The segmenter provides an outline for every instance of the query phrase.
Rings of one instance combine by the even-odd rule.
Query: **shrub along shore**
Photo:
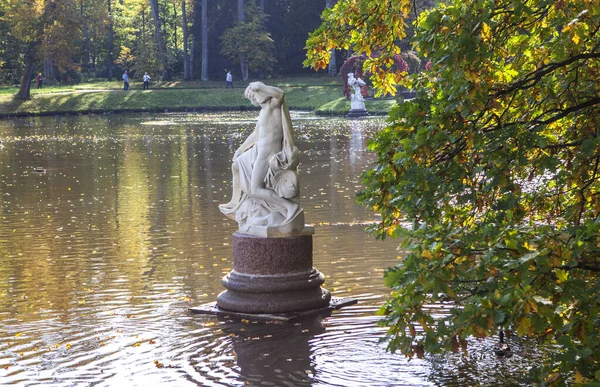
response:
[[[40,115],[80,114],[95,113],[184,111],[220,111],[254,109],[244,95],[244,91],[248,83],[234,82],[235,89],[225,89],[225,82],[197,82],[158,82],[152,84],[150,90],[142,90],[142,82],[132,82],[128,91],[123,91],[121,82],[98,81],[72,85],[46,85],[41,89],[35,89],[32,83],[31,100],[25,101],[16,100],[14,96],[18,90],[14,87],[0,87],[0,117]],[[342,96],[343,86],[338,78],[329,78],[317,76],[297,77],[279,78],[263,81],[268,84],[279,87],[286,92],[286,99],[290,109],[313,111],[318,114],[345,115],[350,111],[350,102]],[[394,99],[366,99],[366,107],[370,114],[386,114],[394,103]]]

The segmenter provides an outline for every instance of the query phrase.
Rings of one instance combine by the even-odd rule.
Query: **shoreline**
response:
[[[63,115],[162,112],[218,112],[251,110],[254,108],[243,95],[245,87],[230,89],[214,87],[195,88],[183,83],[177,87],[158,87],[149,90],[133,89],[126,91],[100,83],[78,84],[76,89],[71,86],[61,86],[49,87],[43,90],[32,90],[31,100],[23,101],[15,99],[8,89],[0,90],[0,118],[36,116],[53,116]],[[350,101],[342,96],[342,86],[327,84],[314,84],[298,85],[295,81],[292,86],[283,82],[276,86],[284,89],[289,110],[311,111],[318,115],[345,116],[350,112]],[[397,100],[388,98],[364,101],[369,115],[386,115]]]
[[[252,106],[233,106],[231,107],[188,107],[148,109],[113,109],[109,110],[103,109],[96,109],[80,111],[48,111],[31,113],[29,112],[19,112],[12,114],[5,114],[0,111],[0,119],[7,119],[29,117],[69,116],[84,115],[95,115],[133,113],[214,113],[234,111],[244,111],[257,110]],[[290,111],[300,111],[311,112],[318,116],[331,116],[344,117],[350,112],[332,111],[325,111],[308,109],[300,107],[288,106]],[[381,116],[386,116],[388,112],[375,111],[373,112],[369,111],[366,117]]]

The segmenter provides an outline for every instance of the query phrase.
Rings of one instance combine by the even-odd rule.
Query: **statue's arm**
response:
[[[280,89],[276,87],[266,85],[261,82],[252,82],[249,87],[256,92],[264,98],[264,99],[271,98],[272,103],[279,105],[283,102],[284,96],[284,92]]]

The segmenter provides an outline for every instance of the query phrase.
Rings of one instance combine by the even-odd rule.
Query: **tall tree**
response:
[[[236,23],[235,26],[224,32],[221,38],[222,45],[221,49],[221,53],[232,60],[240,60],[240,63],[244,63],[246,73],[243,79],[247,81],[248,77],[247,71],[252,71],[258,73],[266,71],[270,71],[275,60],[274,53],[274,43],[264,26],[266,15],[253,3],[246,4],[246,21]]]
[[[151,7],[154,21],[155,31],[155,37],[157,42],[159,58],[159,61],[161,65],[161,80],[165,80],[169,78],[167,59],[167,51],[165,43],[163,38],[163,34],[161,26],[161,22],[159,12],[158,0],[150,0]]]
[[[385,272],[385,281],[394,291],[382,312],[385,316],[381,324],[389,327],[388,347],[411,356],[432,352],[468,350],[468,337],[482,338],[508,331],[552,345],[553,354],[538,362],[525,385],[594,385],[600,382],[600,134],[600,4],[585,0],[457,0],[421,15],[417,21],[414,45],[430,62],[430,69],[408,79],[387,78],[386,71],[374,72],[385,91],[395,91],[394,83],[402,79],[418,93],[415,99],[401,103],[390,112],[390,126],[380,132],[370,146],[378,156],[375,168],[364,175],[366,188],[359,200],[381,214],[381,221],[372,229],[380,236],[402,236],[408,253],[399,265]],[[352,43],[360,53],[371,54],[378,47],[382,63],[397,49],[396,37],[402,35],[403,14],[390,13],[389,8],[397,5],[408,11],[411,1],[363,1],[341,2],[324,18],[330,22],[320,30],[328,36],[311,35],[309,60],[315,67],[326,65],[322,42],[337,47]],[[455,307],[446,315],[432,314],[429,305],[442,302]],[[345,32],[349,25],[355,27],[350,37]]]
[[[245,82],[248,78],[248,67],[246,61],[246,53],[240,53],[239,55],[240,71],[241,69],[242,78]],[[240,25],[244,23],[245,19],[244,0],[237,0],[238,22]],[[235,38],[240,38],[240,35]]]
[[[57,65],[63,68],[72,64],[72,56],[75,48],[71,37],[79,35],[79,23],[77,7],[73,0],[58,1],[54,0],[34,0],[26,7],[22,6],[21,2],[17,0],[6,0],[0,4],[3,15],[3,20],[8,23],[13,36],[19,40],[23,47],[24,69],[19,91],[16,97],[23,100],[30,99],[30,89],[36,63],[45,57],[53,57]]]
[[[337,74],[336,52],[335,48],[331,48],[330,51],[329,61],[328,68],[328,75],[331,76],[336,76]],[[326,0],[326,8],[332,8],[333,4],[333,0]]]
[[[188,42],[189,38],[188,29],[188,24],[186,10],[186,5],[185,7],[186,0],[182,0],[181,3],[182,18],[183,40],[183,56],[184,76],[184,80],[191,80],[191,75],[189,67],[188,56]]]
[[[91,49],[91,41],[90,24],[88,11],[84,0],[80,0],[79,5],[80,17],[82,21],[83,40],[82,47],[81,63],[83,72],[89,72]]]
[[[208,9],[207,0],[202,0],[201,13],[201,26],[202,30],[201,35],[202,42],[201,74],[201,80],[205,81],[209,80],[208,71]]]
[[[108,81],[113,81],[114,54],[114,21],[111,0],[107,0],[108,22],[108,46],[106,62],[107,74]]]

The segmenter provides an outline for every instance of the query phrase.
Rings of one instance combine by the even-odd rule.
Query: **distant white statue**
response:
[[[266,85],[261,82],[251,82],[245,92],[245,96],[256,106],[262,107],[255,130],[235,152],[232,165],[233,189],[231,202],[219,206],[221,212],[238,223],[240,230],[245,233],[263,236],[280,235],[291,235],[304,229],[304,214],[298,203],[299,187],[297,168],[299,161],[299,151],[295,145],[292,123],[284,97],[284,92],[278,88]]]
[[[364,101],[365,101],[362,95],[362,87],[367,84],[360,78],[355,78],[354,73],[348,73],[348,85],[353,89],[353,93],[351,96],[351,110],[366,110]]]

